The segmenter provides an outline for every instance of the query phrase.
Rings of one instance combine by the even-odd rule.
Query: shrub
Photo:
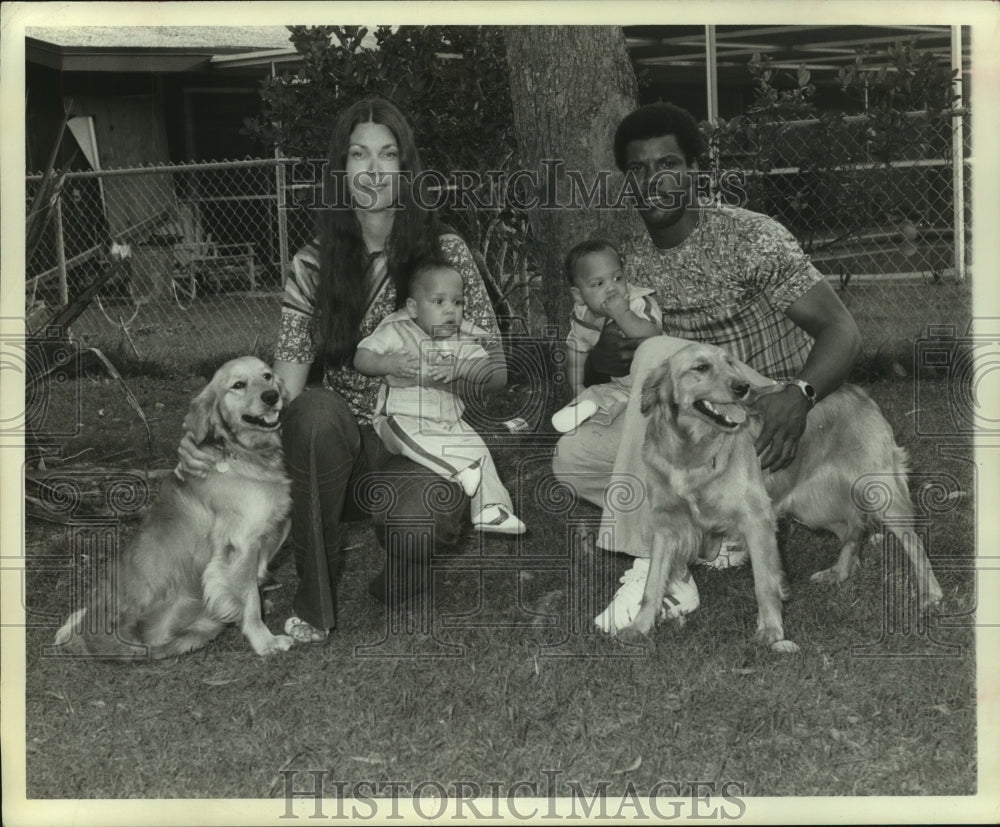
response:
[[[485,173],[507,168],[515,149],[507,65],[502,35],[496,27],[476,26],[377,27],[371,32],[365,27],[329,26],[308,27],[290,26],[291,41],[303,58],[293,69],[261,83],[262,115],[246,123],[248,132],[269,148],[276,145],[285,156],[324,159],[333,122],[344,107],[365,96],[378,95],[394,101],[413,123],[424,166],[440,172],[450,181],[458,170],[477,174],[482,184],[459,203],[446,205],[442,217],[463,235],[473,252],[500,317],[511,315],[511,303],[527,305],[526,216],[508,205],[502,188]]]

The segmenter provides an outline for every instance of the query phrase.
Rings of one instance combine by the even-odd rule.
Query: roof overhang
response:
[[[276,64],[295,62],[301,60],[301,55],[294,48],[266,50],[227,55],[214,55],[210,61],[212,68],[218,70],[250,69],[263,68]]]
[[[209,71],[215,66],[222,68],[237,68],[238,59],[251,55],[278,54],[295,54],[293,50],[282,49],[248,53],[245,49],[222,50],[208,47],[161,47],[139,46],[134,47],[74,46],[58,45],[30,37],[25,37],[25,61],[62,71],[77,72],[110,72],[168,73]],[[228,58],[237,58],[235,63],[225,63]]]
[[[950,46],[950,26],[786,25],[782,26],[716,25],[716,52],[720,77],[745,77],[745,66],[755,52],[769,55],[775,67],[806,65],[810,70],[835,74],[837,69],[852,63],[858,50],[869,46],[883,49],[897,41],[911,39],[947,60]],[[290,47],[252,50],[236,47],[189,46],[173,47],[137,46],[79,46],[59,45],[26,36],[26,60],[63,71],[124,72],[265,71],[274,65],[299,63],[302,56]],[[625,26],[626,43],[635,66],[653,76],[675,81],[688,73],[699,78],[706,67],[705,26],[699,25]],[[871,69],[892,62],[886,58],[866,63]]]
[[[754,53],[769,56],[773,68],[792,68],[804,65],[818,78],[834,80],[838,69],[852,65],[860,49],[871,48],[877,52],[865,61],[866,70],[874,71],[882,66],[891,67],[893,61],[887,51],[889,46],[902,41],[913,41],[922,49],[935,53],[944,64],[950,60],[951,26],[901,25],[895,26],[841,25],[783,25],[779,26],[715,25],[715,50],[719,79],[750,81],[745,68]],[[676,81],[679,76],[703,77],[706,66],[706,27],[702,25],[652,26],[624,26],[629,52],[637,69],[645,69],[653,80]],[[964,38],[965,59],[969,54],[969,41]]]
[[[920,48],[935,52],[943,62],[948,62],[950,51],[950,26],[902,25],[892,27],[859,25],[781,25],[777,26],[725,25],[716,27],[716,50],[719,72],[729,79],[747,79],[746,66],[754,53],[767,54],[775,68],[805,65],[815,72],[835,75],[837,70],[852,63],[859,50],[870,47],[880,52],[865,62],[871,71],[892,63],[884,50],[894,43],[912,39]],[[654,77],[675,81],[688,76],[697,81],[704,77],[706,58],[704,25],[624,26],[629,53],[637,68],[644,69]],[[258,68],[301,61],[301,55],[291,48],[213,57],[212,66],[218,69]],[[968,58],[969,43],[966,37],[964,47]]]

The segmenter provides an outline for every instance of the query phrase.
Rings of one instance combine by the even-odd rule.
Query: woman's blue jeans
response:
[[[285,459],[292,481],[291,542],[299,581],[293,603],[296,615],[319,630],[336,627],[336,591],[341,569],[341,522],[370,517],[386,559],[382,572],[370,583],[369,591],[383,602],[402,601],[428,588],[433,554],[450,550],[458,543],[469,517],[469,501],[460,486],[401,456],[389,453],[369,425],[359,425],[343,397],[331,389],[316,387],[302,392],[283,413],[282,436]]]

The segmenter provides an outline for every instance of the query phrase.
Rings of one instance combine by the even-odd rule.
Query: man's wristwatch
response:
[[[806,398],[809,403],[811,409],[816,403],[816,392],[813,386],[804,380],[796,378],[790,378],[783,381],[788,385],[794,385],[798,387]]]

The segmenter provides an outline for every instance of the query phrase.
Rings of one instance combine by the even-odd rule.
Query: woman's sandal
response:
[[[284,625],[284,633],[289,636],[297,643],[316,643],[324,641],[328,636],[329,630],[323,630],[315,628],[308,623],[295,616],[291,616],[286,621]]]

